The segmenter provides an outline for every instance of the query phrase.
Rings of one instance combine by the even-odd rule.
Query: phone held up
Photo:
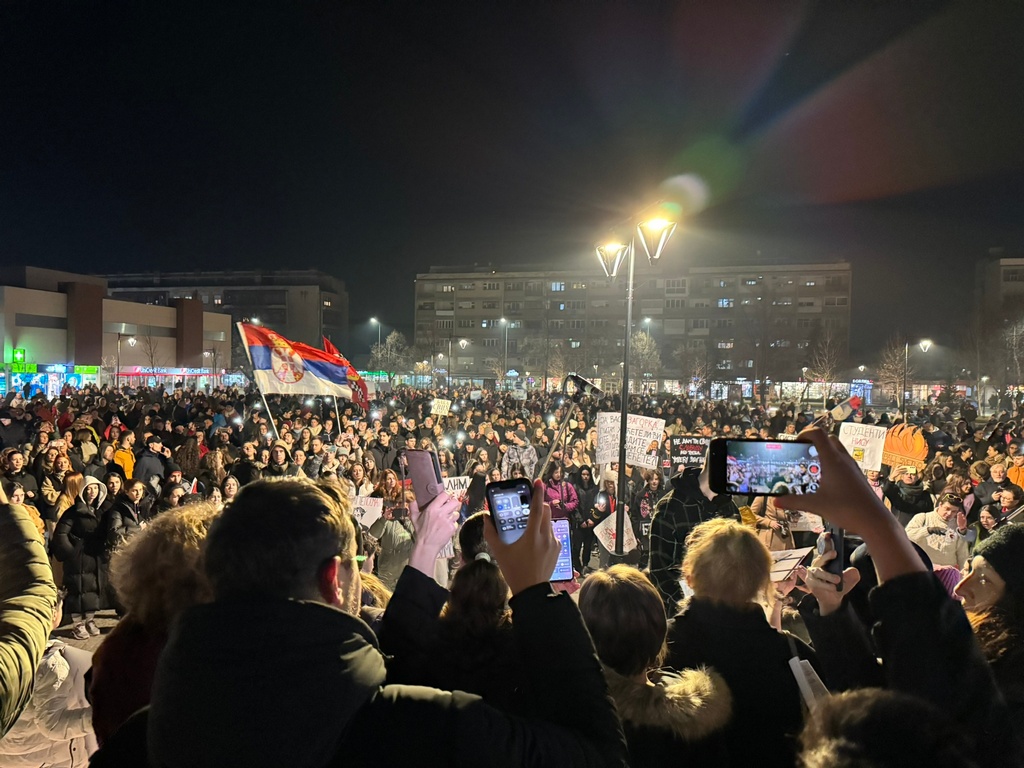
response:
[[[708,465],[710,490],[719,494],[770,496],[815,493],[820,482],[821,467],[816,448],[808,442],[716,438],[709,444]]]
[[[527,526],[532,498],[532,485],[528,480],[520,478],[487,483],[486,492],[489,508],[500,539],[507,544],[513,543],[522,536]],[[570,529],[568,520],[554,520],[552,524],[553,532],[561,547],[559,556],[550,581],[572,581],[573,575],[571,556]]]
[[[843,586],[842,581],[842,576],[845,565],[845,531],[829,524],[819,536],[816,545],[818,554],[822,555],[831,550],[836,551],[836,557],[824,566],[824,570],[840,577],[840,581],[836,584],[836,590],[841,591]]]

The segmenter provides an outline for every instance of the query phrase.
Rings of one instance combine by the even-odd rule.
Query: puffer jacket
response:
[[[29,703],[14,726],[0,742],[0,764],[7,768],[35,768],[39,766],[76,768],[88,764],[89,757],[97,748],[91,720],[91,709],[85,695],[85,675],[91,665],[91,653],[51,639],[34,678],[35,690]]]
[[[21,506],[1,505],[0,510],[0,692],[0,738],[11,728],[32,695],[34,674],[41,661],[52,625],[52,613],[57,595],[52,573],[45,550],[26,511]]]
[[[106,607],[107,581],[107,560],[106,535],[99,510],[107,495],[106,487],[95,478],[86,477],[75,505],[66,511],[57,524],[51,546],[54,556],[64,564],[64,586],[67,590],[64,607],[70,614],[81,614],[101,610]],[[92,504],[85,501],[84,494],[87,487],[98,486],[99,494]]]

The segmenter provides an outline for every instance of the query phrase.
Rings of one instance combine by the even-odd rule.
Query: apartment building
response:
[[[640,359],[631,374],[634,379],[689,380],[695,367],[704,366],[710,379],[724,381],[797,380],[817,347],[826,339],[843,361],[848,349],[852,271],[848,262],[739,264],[637,270],[633,329],[650,335],[662,363],[653,371]],[[524,266],[517,268],[436,266],[417,276],[415,295],[415,339],[418,349],[443,362],[450,356],[455,359],[441,367],[454,378],[497,379],[504,372],[509,378],[542,380],[576,371],[611,382],[620,374],[625,323],[625,279],[609,280],[599,271],[554,271],[544,266]]]
[[[290,339],[319,346],[324,335],[343,351],[348,346],[348,293],[343,281],[316,270],[251,270],[247,271],[207,271],[128,273],[104,275],[111,297],[141,303],[168,306],[176,299],[197,299],[209,311],[230,314],[233,322],[255,320]]]

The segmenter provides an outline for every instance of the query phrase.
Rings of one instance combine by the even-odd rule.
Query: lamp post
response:
[[[121,342],[122,338],[126,338],[130,347],[134,347],[137,343],[137,339],[134,335],[117,332],[117,370],[115,378],[116,385],[119,389],[121,382]]]
[[[502,390],[507,390],[508,355],[508,333],[510,323],[505,317],[500,318],[500,322],[504,327],[504,354],[502,368],[502,376],[501,380],[502,386]]]
[[[984,375],[980,379],[982,386],[978,388],[978,401],[980,414],[978,415],[985,416],[985,400],[984,396],[987,389],[987,384],[990,380],[990,376]]]
[[[651,328],[652,318],[646,316],[643,320],[643,325],[645,326],[645,330],[648,336],[651,337]]]
[[[634,233],[628,245],[615,241],[596,247],[596,253],[607,277],[615,279],[623,261],[628,259],[628,274],[626,286],[626,315],[623,360],[622,364],[619,451],[619,462],[617,488],[615,556],[624,555],[622,545],[624,534],[625,507],[627,502],[626,485],[626,444],[629,392],[629,363],[634,292],[635,246],[638,237],[652,266],[660,258],[664,247],[676,228],[677,224],[661,216],[636,222]]]
[[[381,343],[381,324],[377,317],[370,317],[370,323],[377,326],[378,334],[378,342],[377,346],[380,347]]]
[[[909,341],[905,341],[905,362],[903,382],[902,401],[902,411],[904,424],[907,420],[907,409],[906,411],[909,367],[909,350],[910,348]],[[926,352],[932,347],[932,341],[928,339],[922,339],[918,344],[922,352]]]
[[[458,345],[463,352],[469,344],[468,340],[464,338],[459,340]],[[449,365],[452,365],[451,359],[451,355],[449,352]]]

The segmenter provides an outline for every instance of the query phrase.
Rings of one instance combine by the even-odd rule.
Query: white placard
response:
[[[770,573],[770,580],[774,583],[784,581],[790,576],[795,568],[803,561],[807,554],[812,551],[812,547],[795,549],[773,551],[770,553],[773,562]]]
[[[798,434],[778,433],[775,440],[784,441],[796,441],[798,437]]]
[[[471,390],[469,394],[469,399],[473,401],[478,401],[483,398],[483,394],[482,390]]]
[[[840,425],[839,440],[862,469],[866,471],[880,471],[882,462],[885,439],[887,431],[885,427],[844,422]]]
[[[616,514],[611,514],[593,528],[594,534],[600,544],[610,553],[615,553],[616,527]],[[628,553],[637,548],[638,544],[628,513],[624,518],[623,535],[623,552]]]
[[[368,528],[382,516],[383,512],[383,499],[365,496],[356,496],[352,501],[352,507],[354,515],[362,527]]]
[[[471,479],[469,476],[445,477],[443,481],[445,491],[452,496],[458,499],[463,498],[468,491]]]
[[[632,414],[628,414],[626,436],[626,460],[628,464],[652,469],[657,467],[658,457],[666,420]],[[621,414],[601,412],[597,418],[597,442],[596,463],[601,464],[610,464],[618,461]]]
[[[436,416],[447,415],[449,414],[452,401],[450,400],[436,398],[432,401],[431,410],[431,414]]]

